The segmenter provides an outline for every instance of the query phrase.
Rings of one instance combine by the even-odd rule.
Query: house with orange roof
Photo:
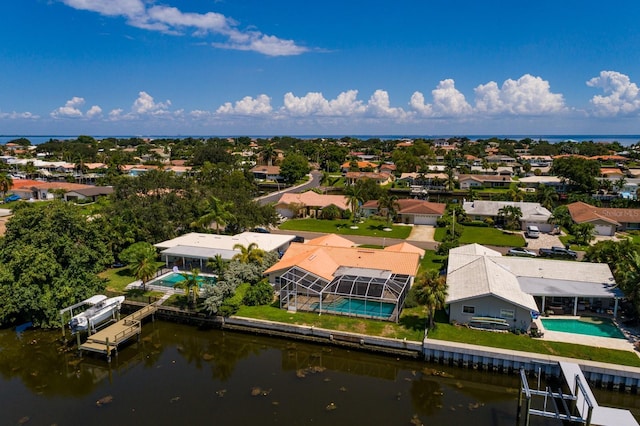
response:
[[[352,165],[356,165],[359,170],[367,169],[376,172],[379,170],[377,164],[369,161],[357,161],[355,162],[347,162],[343,163],[341,167],[341,171],[342,173],[346,173],[350,171],[352,163],[356,163]]]
[[[397,199],[398,206],[397,211],[398,222],[407,224],[424,225],[436,225],[438,219],[443,215],[447,205],[443,203],[438,203],[417,199]],[[363,204],[362,209],[363,215],[366,217],[376,214],[381,216],[387,213],[378,208],[378,200],[370,200]]]
[[[600,171],[602,177],[610,179],[618,179],[622,177],[626,176],[626,173],[622,171],[618,168],[601,168]]]
[[[594,225],[594,231],[596,235],[611,236],[615,235],[615,231],[640,230],[640,209],[614,208],[609,208],[597,207],[581,202],[576,202],[567,205],[573,221],[578,224],[583,223],[590,223]]]
[[[371,318],[392,321],[398,321],[407,294],[417,273],[420,261],[420,252],[409,244],[394,246],[388,250],[347,247],[342,236],[331,240],[322,237],[308,241],[304,244],[292,243],[279,261],[264,272],[279,293],[281,308],[294,312],[298,310],[304,311]],[[336,241],[338,246],[327,245],[327,241]]]
[[[392,182],[396,179],[391,173],[383,172],[347,172],[345,175],[346,184],[350,185],[361,179],[370,179],[375,181],[379,185],[384,185]]]
[[[282,216],[287,218],[302,217],[319,217],[323,208],[333,205],[343,211],[349,209],[349,203],[348,198],[343,195],[331,195],[319,194],[313,191],[307,191],[302,193],[284,193],[275,205],[276,211]]]

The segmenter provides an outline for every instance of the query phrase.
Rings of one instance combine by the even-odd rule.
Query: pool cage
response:
[[[356,268],[342,267],[337,270],[332,281],[328,281],[316,275],[297,267],[292,267],[280,277],[280,307],[293,311],[299,310],[304,311],[371,318],[397,322],[407,294],[411,284],[412,277],[408,275],[394,274],[390,271],[364,268]]]

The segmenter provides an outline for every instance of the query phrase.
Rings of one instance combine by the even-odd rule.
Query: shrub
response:
[[[248,288],[245,294],[243,299],[243,303],[248,306],[254,306],[265,305],[270,304],[273,300],[273,296],[274,292],[272,287],[267,280],[263,280],[258,283]]]
[[[229,299],[224,301],[218,310],[217,314],[221,316],[228,317],[237,313],[240,307],[240,303],[233,299]]]
[[[464,224],[465,226],[482,227],[487,227],[491,226],[485,221],[469,221]],[[491,220],[490,218],[487,219]]]
[[[330,220],[334,220],[341,217],[342,213],[340,209],[336,206],[332,204],[322,209],[321,216],[322,219]]]

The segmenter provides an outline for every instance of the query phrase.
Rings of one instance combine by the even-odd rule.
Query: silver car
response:
[[[537,253],[533,251],[529,250],[525,248],[511,248],[507,253],[507,255],[511,256],[528,257],[536,257]]]

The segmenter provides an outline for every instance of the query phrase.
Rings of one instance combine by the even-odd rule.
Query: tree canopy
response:
[[[96,275],[114,261],[106,240],[106,235],[100,225],[89,220],[73,206],[59,201],[54,201],[46,204],[24,204],[15,208],[13,217],[8,223],[5,237],[0,240],[0,325],[8,325],[32,320],[35,326],[52,327],[60,324],[59,310],[101,292],[104,288],[104,282]]]

